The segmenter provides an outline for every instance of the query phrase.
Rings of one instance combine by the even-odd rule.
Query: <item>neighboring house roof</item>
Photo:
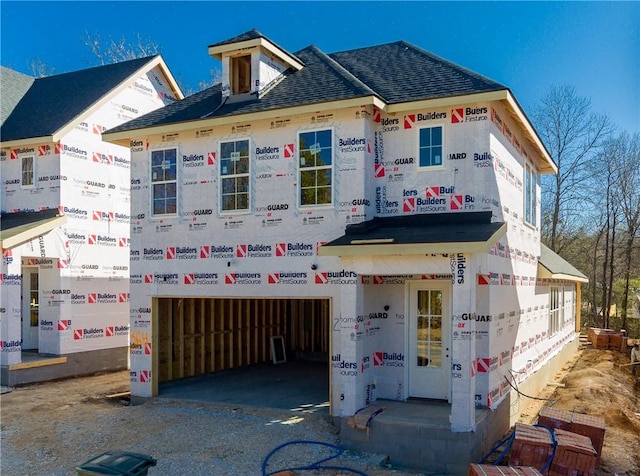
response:
[[[568,262],[545,245],[540,243],[541,250],[538,266],[538,278],[557,279],[565,279],[573,281],[588,282],[588,278]]]
[[[94,105],[132,76],[139,73],[141,69],[160,57],[156,55],[82,70],[35,79],[27,91],[1,126],[0,133],[0,140],[4,142],[52,136],[69,124],[75,122]],[[1,99],[4,103],[5,96],[14,93],[2,87]]]
[[[39,211],[25,211],[13,213],[2,213],[0,216],[0,245],[3,250],[13,248],[27,242],[52,230],[66,223],[67,217],[59,213],[58,209],[48,209]]]
[[[0,103],[0,125],[2,125],[34,82],[35,78],[23,74],[0,65],[0,90],[1,94]]]
[[[321,256],[388,255],[470,252],[487,252],[507,231],[506,223],[491,221],[492,212],[485,212],[469,212],[380,217],[361,223],[347,226],[344,236],[322,245],[317,252]]]
[[[230,116],[255,112],[268,111],[298,106],[373,96],[389,103],[395,103],[507,89],[506,87],[437,57],[403,41],[394,43],[327,55],[314,45],[294,53],[306,66],[299,71],[287,70],[282,80],[260,97],[256,94],[248,94],[229,98],[226,103],[220,91],[220,85],[216,85],[180,102],[172,104],[109,130],[106,134],[208,118]],[[260,34],[254,31],[218,44],[228,44]]]

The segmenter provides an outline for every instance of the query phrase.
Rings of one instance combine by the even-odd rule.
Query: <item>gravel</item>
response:
[[[292,441],[314,441],[339,445],[336,428],[324,417],[250,408],[223,407],[214,404],[155,399],[140,405],[129,405],[123,400],[75,395],[60,395],[61,400],[45,395],[41,398],[24,392],[38,392],[39,386],[21,388],[2,396],[2,417],[0,470],[3,476],[30,475],[64,476],[77,474],[76,467],[105,451],[126,451],[149,455],[157,460],[157,466],[149,468],[148,475],[261,475],[264,458],[276,447]],[[290,468],[305,466],[335,454],[335,448],[316,444],[286,445],[271,457],[266,470],[267,474]],[[416,475],[421,473],[380,466],[380,459],[372,455],[346,452],[341,456],[324,464],[347,467],[361,472],[339,471],[296,471],[295,475],[320,474]],[[28,397],[28,408],[26,401],[20,401],[21,396]]]

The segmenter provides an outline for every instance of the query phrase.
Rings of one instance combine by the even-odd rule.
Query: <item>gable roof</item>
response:
[[[2,125],[34,82],[35,78],[23,74],[2,66],[0,66],[0,90],[1,94],[0,103],[0,125]]]
[[[588,282],[587,276],[582,273],[572,265],[541,242],[540,244],[540,257],[538,265],[538,278],[555,279],[564,279],[572,281]]]
[[[250,94],[232,97],[226,103],[220,92],[219,84],[182,101],[188,104],[175,103],[111,129],[106,134],[158,126],[178,122],[185,122],[259,112],[274,111],[286,108],[368,97],[377,98],[385,103],[404,102],[501,90],[506,90],[504,86],[437,57],[403,41],[327,55],[314,45],[294,53],[306,66],[298,71],[290,69],[285,72],[282,80],[261,96]],[[258,31],[252,31],[220,43],[225,45],[248,39],[265,38]],[[432,77],[425,88],[425,73]],[[200,102],[208,103],[205,108]]]
[[[31,85],[2,125],[0,131],[0,140],[4,142],[52,136],[71,123],[78,120],[85,112],[128,79],[135,75],[160,57],[156,55],[82,70],[35,79]],[[11,94],[3,88],[1,94],[3,103],[6,95]]]

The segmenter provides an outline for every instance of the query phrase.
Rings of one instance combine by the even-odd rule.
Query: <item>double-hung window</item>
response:
[[[245,211],[249,210],[250,197],[249,192],[250,167],[249,146],[249,140],[239,140],[241,141],[226,142],[220,143],[220,176],[221,184],[220,189],[221,193],[220,202],[222,212],[230,212]]]
[[[167,149],[165,150],[156,150],[151,152],[151,177],[153,210],[153,216],[175,215],[177,212],[177,149]]]
[[[537,180],[538,180],[536,171],[530,164],[526,163],[525,165],[524,204],[524,212],[525,222],[535,227],[537,225],[536,190]]]
[[[21,183],[23,187],[31,187],[35,186],[35,158],[32,156],[22,158],[21,165]]]
[[[443,126],[435,126],[433,127],[427,127],[419,130],[419,167],[434,167],[443,165]]]
[[[548,329],[550,337],[558,332],[559,332],[563,325],[564,288],[553,285],[550,289],[550,305],[549,324]]]
[[[299,134],[299,152],[298,156],[299,164],[299,178],[298,182],[300,207],[332,204],[333,165],[332,160],[333,152],[332,129],[304,132]]]

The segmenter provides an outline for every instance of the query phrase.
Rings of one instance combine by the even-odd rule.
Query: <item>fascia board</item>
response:
[[[366,105],[373,105],[381,109],[385,104],[376,96],[365,96],[358,98],[303,105],[299,106],[232,115],[208,118],[168,124],[105,134],[102,135],[103,140],[121,145],[127,143],[130,138],[142,135],[150,135],[180,132],[200,128],[212,127],[235,123],[241,121],[253,121],[312,113],[321,112]]]
[[[588,283],[590,281],[586,278],[580,277],[572,275],[561,273],[552,273],[550,270],[540,263],[538,263],[537,276],[540,279],[550,279],[565,280],[584,283]]]
[[[34,226],[30,227],[24,231],[1,240],[1,249],[11,249],[28,242],[37,237],[45,234],[60,226],[64,225],[67,221],[67,215],[63,215]]]
[[[22,139],[13,140],[0,142],[0,148],[7,149],[20,147],[27,146],[32,146],[35,144],[40,144],[54,142],[53,137],[51,136],[43,136],[41,137],[33,137]]]
[[[129,87],[132,82],[142,74],[148,72],[156,66],[161,64],[161,56],[156,56],[121,82],[109,92],[104,95],[93,104],[53,134],[52,138],[54,142],[58,142],[81,122],[97,111],[122,91]],[[182,93],[178,87],[181,95]]]
[[[276,56],[295,69],[300,71],[305,65],[283,50],[264,38],[255,38],[253,39],[239,42],[216,46],[212,46],[208,47],[208,54],[216,59],[221,60],[224,54],[242,50],[248,50],[255,47],[262,47]]]
[[[428,108],[443,107],[457,105],[464,103],[494,101],[501,101],[507,99],[508,89],[495,91],[464,95],[430,99],[393,104],[387,105],[386,112],[389,114],[412,111],[419,109]]]
[[[404,255],[437,254],[445,252],[450,253],[488,253],[494,245],[500,238],[506,234],[507,226],[505,222],[487,241],[471,242],[423,243],[401,244],[363,244],[351,245],[323,246],[319,247],[317,252],[318,256],[338,256],[342,257],[349,256]]]
[[[558,169],[539,136],[513,95],[508,91],[507,97],[504,102],[505,102],[514,117],[519,123],[529,141],[535,145],[538,153],[542,160],[543,164],[539,164],[542,173],[557,174]]]

